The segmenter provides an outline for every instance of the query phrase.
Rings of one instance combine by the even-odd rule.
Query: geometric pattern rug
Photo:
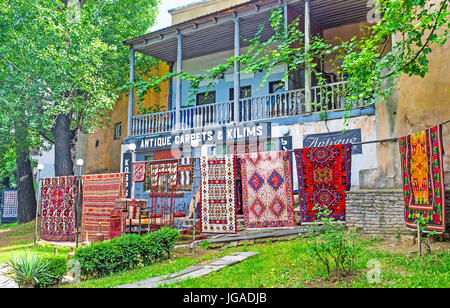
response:
[[[110,238],[110,223],[111,213],[115,206],[115,200],[126,198],[126,189],[125,185],[126,173],[118,173],[116,174],[86,175],[82,177],[83,196],[82,207],[82,211],[81,232],[83,241],[87,238],[90,242],[93,242],[95,238],[95,234],[100,230],[106,240]]]
[[[291,167],[289,153],[280,151],[281,152],[268,152],[244,154],[240,155],[241,161],[243,208],[244,220],[247,228],[263,228],[294,227],[294,208],[292,186]]]
[[[237,232],[236,211],[236,159],[235,155],[225,155],[223,156],[202,157],[200,161],[201,177],[201,233],[222,234],[234,234]]]
[[[147,162],[137,162],[133,163],[133,182],[138,183],[142,183],[146,182],[146,174]]]
[[[2,208],[1,219],[2,223],[9,223],[14,222],[17,220],[18,214],[18,206],[17,191],[15,190],[3,189],[2,192]]]
[[[440,125],[408,136],[400,138],[399,142],[402,167],[405,209],[405,222],[407,227],[414,230],[418,230],[415,224],[416,214],[421,215],[426,221],[426,232],[436,231],[439,233],[445,232],[446,225],[445,220],[445,195],[443,161],[443,155],[442,128]]]
[[[46,178],[42,180],[41,195],[41,223],[40,238],[47,241],[66,242],[74,242],[76,233],[75,226],[75,199],[77,195],[77,182],[74,176],[67,176],[61,177]]]
[[[312,222],[320,218],[317,214],[318,210],[317,207],[321,208],[325,207],[329,209],[331,213],[329,217],[336,221],[346,221],[345,191],[351,190],[351,172],[352,144],[346,144],[344,145],[338,145],[301,149],[294,150],[296,156],[300,206],[300,214],[302,222]]]

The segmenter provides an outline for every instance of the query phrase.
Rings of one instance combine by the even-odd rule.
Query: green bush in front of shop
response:
[[[179,236],[179,231],[174,229],[164,228],[143,236],[132,234],[125,235],[108,241],[96,243],[86,247],[82,247],[76,250],[74,258],[80,262],[80,267],[81,277],[85,279],[96,277],[103,277],[115,273],[136,268],[150,265],[170,258],[171,253]]]

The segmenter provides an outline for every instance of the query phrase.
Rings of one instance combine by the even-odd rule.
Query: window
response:
[[[122,125],[121,123],[117,123],[115,124],[114,133],[114,140],[122,139],[121,138],[122,134],[121,133],[122,129]]]
[[[240,99],[249,98],[252,96],[252,91],[251,86],[240,87]],[[234,88],[230,88],[229,91],[229,100],[232,101],[234,100]]]
[[[196,103],[197,105],[201,105],[212,104],[216,102],[216,92],[214,91],[209,91],[211,92],[198,93],[196,97]]]
[[[280,80],[277,81],[269,82],[269,94],[273,94],[277,92],[285,90],[284,89],[284,83]]]

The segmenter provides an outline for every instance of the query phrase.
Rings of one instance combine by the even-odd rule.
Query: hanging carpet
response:
[[[41,195],[41,207],[40,238],[47,241],[66,242],[74,242],[76,234],[75,225],[75,199],[77,195],[77,182],[74,176],[62,177],[46,178],[42,180]]]
[[[3,189],[2,192],[2,202],[3,208],[2,206],[1,221],[3,223],[9,223],[17,221],[18,213],[18,206],[17,191],[15,190]]]
[[[290,163],[289,152],[274,152],[252,153],[241,155],[241,162],[243,201],[243,211],[245,224],[247,228],[289,227],[294,227],[294,211],[291,170]]]
[[[114,209],[116,200],[119,199],[125,198],[126,194],[125,179],[126,174],[112,174],[92,175],[82,176],[83,191],[82,220],[81,230],[83,239],[87,239],[92,242],[95,238],[95,233],[97,233],[99,229],[99,224],[101,227],[101,232],[106,240],[110,238],[110,219],[111,211]]]
[[[237,232],[236,213],[236,186],[235,182],[236,176],[236,159],[234,155],[227,155],[223,156],[202,157],[200,162],[201,174],[201,233],[228,234],[234,234]]]
[[[426,231],[430,231],[445,232],[445,192],[444,181],[443,158],[442,128],[441,125],[407,136],[400,138],[399,142],[402,167],[402,171],[404,187],[405,217],[406,226],[417,231],[417,228],[414,222],[416,214],[422,215],[426,221]]]
[[[133,164],[133,181],[136,183],[144,183],[146,182],[147,162],[136,162],[134,163]]]
[[[352,144],[346,144],[344,145],[333,145],[333,146],[298,149],[294,151],[296,159],[299,189],[300,211],[300,215],[302,222],[312,222],[318,219],[317,214],[316,206],[322,207],[326,207],[331,211],[330,218],[341,221],[345,221],[346,216],[345,197],[345,191],[350,190],[351,184],[351,158]]]

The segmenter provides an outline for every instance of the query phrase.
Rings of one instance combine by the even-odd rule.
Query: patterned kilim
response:
[[[200,162],[201,174],[201,233],[215,233],[224,234],[231,233],[233,234],[237,232],[236,221],[236,189],[235,185],[236,171],[236,160],[234,155],[226,155],[224,156],[202,157]]]
[[[178,189],[176,190],[183,191],[191,191],[192,189],[194,174],[194,166],[193,168],[194,159],[189,157],[184,157],[179,159],[178,166]]]
[[[178,162],[177,160],[169,160],[167,161],[159,161],[149,162],[147,167],[148,169],[148,173],[150,176],[151,190],[152,192],[161,191],[173,191],[176,189],[178,182],[178,176],[177,172]]]
[[[3,206],[2,211],[2,215],[1,219],[2,223],[7,222],[13,222],[17,220],[18,214],[18,205],[17,192],[18,191],[14,190],[3,189],[2,192],[2,204]]]
[[[82,219],[81,228],[83,239],[87,237],[90,242],[94,240],[95,233],[97,233],[99,229],[99,224],[101,224],[101,230],[106,240],[109,239],[110,231],[110,215],[112,210],[115,206],[115,200],[125,198],[126,191],[124,178],[126,174],[104,174],[102,175],[88,175],[82,177],[83,189]]]
[[[145,183],[146,181],[146,174],[147,162],[135,162],[137,163],[133,163],[133,181],[136,183]]]
[[[266,152],[262,153],[251,153],[241,155],[241,165],[243,196],[243,211],[246,228],[290,227],[294,227],[294,211],[291,172],[289,154],[286,152]]]
[[[444,181],[443,158],[442,126],[435,126],[435,127],[404,137],[400,138],[400,150],[402,165],[402,169],[404,184],[405,220],[407,227],[416,230],[416,226],[414,223],[416,214],[422,215],[425,219],[427,224],[426,231],[430,231],[445,232],[445,194]]]
[[[110,222],[110,239],[117,237],[119,237],[124,234],[126,233],[126,212],[123,211],[123,209],[118,209],[116,208],[111,211]]]
[[[330,218],[344,221],[346,216],[345,197],[345,191],[349,190],[351,186],[351,144],[339,145],[294,150],[297,163],[298,180],[299,186],[300,212],[302,222],[314,222],[317,218],[317,210],[313,209],[317,206],[326,207],[331,211]]]
[[[47,241],[70,242],[75,241],[76,232],[75,227],[75,199],[77,195],[77,187],[75,177],[71,176],[65,177],[44,178],[42,182],[41,193],[41,209],[40,238]]]

